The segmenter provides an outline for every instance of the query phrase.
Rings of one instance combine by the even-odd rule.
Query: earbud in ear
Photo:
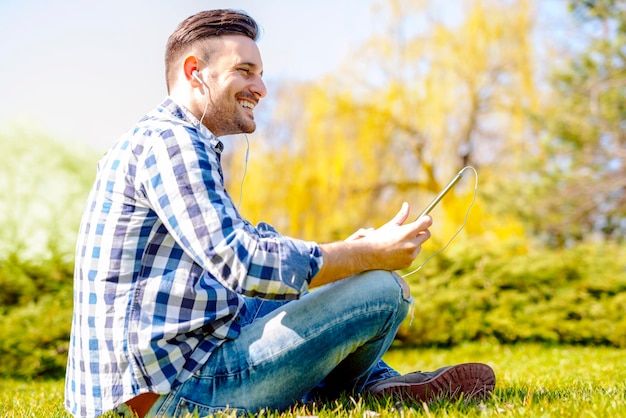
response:
[[[203,84],[203,81],[200,79],[199,74],[197,70],[194,70],[192,73],[192,77],[196,79],[196,80],[202,84]]]

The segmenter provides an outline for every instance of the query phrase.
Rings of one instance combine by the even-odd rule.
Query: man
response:
[[[407,313],[411,299],[407,285],[392,271],[408,267],[429,237],[430,217],[407,223],[409,208],[405,203],[392,220],[376,230],[359,231],[344,242],[321,244],[284,237],[264,222],[255,227],[241,217],[225,189],[220,161],[223,145],[218,136],[255,131],[254,108],[266,94],[261,57],[256,42],[258,31],[255,21],[244,13],[228,10],[213,10],[196,14],[183,21],[169,39],[166,48],[167,99],[126,133],[99,162],[96,178],[81,225],[76,254],[74,313],[66,382],[66,408],[75,416],[96,416],[110,410],[142,416],[177,416],[196,411],[202,416],[226,409],[255,413],[263,408],[282,410],[304,399],[330,399],[345,391],[406,396],[425,401],[435,396],[484,396],[494,389],[494,372],[484,364],[468,364],[401,376],[380,361]]]

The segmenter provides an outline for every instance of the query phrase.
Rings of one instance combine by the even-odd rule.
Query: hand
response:
[[[405,224],[404,223],[408,218],[410,211],[409,205],[405,202],[395,216],[387,223],[377,229],[360,230],[351,236],[371,245],[373,252],[371,261],[376,264],[378,269],[397,270],[409,267],[421,250],[421,245],[432,236],[428,229],[432,224],[432,218],[428,216],[421,217],[415,221]]]
[[[409,267],[421,250],[421,246],[430,236],[429,228],[433,222],[430,216],[424,216],[410,223],[404,224],[408,218],[410,210],[408,203],[404,203],[398,213],[388,222],[378,229],[368,228],[359,230],[343,241],[320,245],[324,261],[320,270],[311,282],[312,286],[326,284],[356,274],[371,270],[384,270],[391,271],[403,269]]]

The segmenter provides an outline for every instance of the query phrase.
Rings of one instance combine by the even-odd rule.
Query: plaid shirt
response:
[[[74,284],[74,310],[66,379],[66,408],[76,416],[96,416],[115,408],[126,400],[146,391],[164,394],[187,379],[202,366],[213,350],[225,340],[237,338],[240,330],[236,319],[243,305],[242,295],[273,299],[295,299],[308,290],[308,285],[323,263],[318,244],[283,237],[267,224],[252,225],[241,217],[224,187],[220,158],[223,145],[191,113],[168,98],[159,107],[142,118],[135,127],[125,134],[99,162],[97,174],[81,224],[77,245]]]

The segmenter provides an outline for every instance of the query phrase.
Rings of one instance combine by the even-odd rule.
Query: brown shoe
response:
[[[460,398],[467,399],[486,398],[495,388],[496,379],[492,368],[485,364],[479,363],[466,363],[453,366],[443,367],[433,372],[416,372],[390,378],[379,381],[366,388],[366,392],[374,396],[391,396],[395,398],[415,400],[421,402],[428,402],[432,400],[441,398],[454,399]]]

